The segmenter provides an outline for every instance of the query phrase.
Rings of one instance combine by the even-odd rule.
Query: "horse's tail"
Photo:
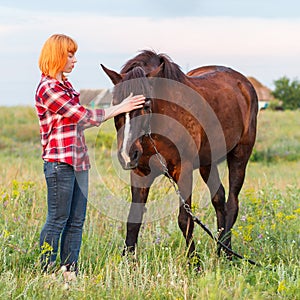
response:
[[[248,79],[244,77],[244,80],[239,80],[238,82],[238,86],[245,100],[246,100],[247,108],[246,110],[242,110],[243,117],[246,122],[245,123],[244,131],[244,135],[246,134],[247,135],[253,133],[253,128],[254,130],[254,135],[256,131],[257,116],[258,110],[258,99],[257,94],[252,84]]]

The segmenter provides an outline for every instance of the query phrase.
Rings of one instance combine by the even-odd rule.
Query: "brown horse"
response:
[[[235,222],[238,214],[238,196],[244,181],[246,167],[255,141],[258,105],[256,92],[250,82],[241,74],[229,68],[221,66],[209,66],[196,69],[184,74],[180,69],[167,55],[145,50],[127,62],[119,73],[101,66],[114,84],[113,104],[117,104],[131,92],[145,95],[147,100],[143,108],[115,117],[115,126],[117,131],[118,151],[119,161],[124,169],[131,169],[131,184],[132,202],[127,223],[126,250],[134,251],[136,245],[150,187],[156,177],[162,174],[169,174],[177,184],[181,197],[191,206],[193,170],[197,168],[210,191],[212,203],[216,212],[219,237],[227,247],[231,247],[231,229]],[[195,223],[181,204],[178,219],[179,226],[186,240],[189,255],[193,254],[195,247],[192,236]],[[229,174],[229,190],[227,203],[225,201],[225,192],[218,173],[217,163],[227,159]]]

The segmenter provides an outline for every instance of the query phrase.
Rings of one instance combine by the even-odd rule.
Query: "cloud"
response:
[[[0,26],[0,30],[4,30],[6,33],[24,35],[31,40],[37,37],[46,39],[48,33],[63,32],[71,35],[77,39],[80,45],[87,49],[95,51],[128,52],[135,51],[141,47],[156,47],[164,50],[193,53],[228,54],[262,55],[269,54],[277,55],[284,53],[288,54],[298,52],[299,42],[295,37],[300,29],[300,20],[248,18],[214,17],[199,18],[195,17],[185,17],[154,19],[146,17],[102,17],[92,14],[59,14],[49,13],[42,16],[35,14],[28,16],[31,22],[17,22],[13,25]]]
[[[120,53],[133,53],[142,48],[154,48],[158,50],[185,55],[207,54],[212,55],[287,55],[299,53],[299,43],[296,37],[300,29],[300,20],[294,19],[273,19],[251,18],[221,17],[168,17],[157,19],[149,17],[129,17],[101,16],[91,13],[63,13],[46,12],[42,14],[34,11],[14,10],[7,8],[1,9],[0,38],[9,37],[11,42],[16,41],[10,45],[15,46],[19,44],[28,48],[30,42],[32,50],[39,45],[52,33],[61,32],[71,35],[78,41],[80,48],[89,51]],[[5,47],[9,47],[8,43],[4,43],[1,51],[5,51]],[[24,40],[28,41],[27,46],[23,44]],[[10,21],[13,16],[13,22]]]
[[[150,16],[104,16],[94,12],[45,12],[6,8],[0,7],[0,61],[2,73],[0,102],[3,96],[3,91],[9,86],[14,86],[14,81],[22,84],[22,94],[17,97],[29,99],[39,74],[37,66],[37,59],[41,48],[47,37],[54,33],[64,33],[70,35],[77,40],[79,46],[77,67],[71,75],[78,89],[82,87],[89,87],[110,86],[110,82],[98,71],[100,62],[118,71],[125,62],[140,50],[145,49],[150,49],[167,54],[186,71],[193,67],[210,64],[220,64],[229,66],[237,69],[246,75],[254,75],[265,84],[270,85],[272,81],[284,75],[295,77],[299,74],[300,64],[298,57],[300,53],[300,41],[296,38],[300,30],[300,19],[270,18],[266,19],[254,17],[243,18],[239,17],[166,17],[154,18]]]

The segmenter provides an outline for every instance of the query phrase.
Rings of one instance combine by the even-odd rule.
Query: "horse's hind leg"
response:
[[[231,248],[231,230],[237,218],[239,207],[239,203],[238,196],[243,185],[245,176],[246,168],[252,149],[251,145],[245,144],[238,144],[235,148],[228,153],[227,158],[229,173],[229,190],[228,199],[226,203],[226,216],[225,235],[225,239],[224,244],[230,248]]]
[[[201,166],[199,170],[202,177],[204,181],[207,185],[210,191],[211,199],[213,205],[215,209],[217,218],[217,226],[219,233],[219,240],[222,240],[224,234],[225,226],[225,191],[219,177],[219,173],[216,165],[212,165],[210,166]],[[220,254],[220,247],[218,247],[218,254]]]

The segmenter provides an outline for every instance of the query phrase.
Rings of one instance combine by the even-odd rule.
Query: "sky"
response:
[[[152,49],[159,53],[165,53],[186,72],[196,67],[207,65],[223,65],[233,68],[247,76],[253,76],[269,88],[274,88],[274,81],[284,76],[294,80],[300,79],[300,1],[296,0],[197,0],[128,0],[124,1],[69,0],[62,1],[0,0],[0,106],[23,105],[34,105],[35,90],[40,78],[40,71],[38,67],[38,57],[45,40],[54,33],[64,33],[75,39],[79,46],[76,56],[78,61],[69,78],[76,90],[88,88],[113,88],[112,84],[100,67],[100,63],[119,72],[125,62],[143,49]]]

